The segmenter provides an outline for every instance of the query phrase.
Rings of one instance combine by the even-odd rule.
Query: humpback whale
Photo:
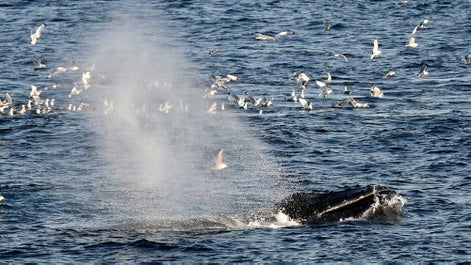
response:
[[[290,195],[275,205],[275,211],[280,211],[299,223],[307,225],[312,225],[337,222],[345,220],[353,220],[357,219],[364,220],[373,220],[396,221],[402,216],[404,207],[407,201],[404,197],[384,186],[372,185],[363,187],[359,186],[349,187],[343,190],[320,193],[311,192],[295,193]]]

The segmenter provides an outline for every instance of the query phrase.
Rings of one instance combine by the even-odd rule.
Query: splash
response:
[[[270,206],[284,195],[277,186],[279,170],[271,161],[267,148],[251,135],[234,114],[228,111],[209,115],[206,110],[213,102],[203,98],[202,77],[193,64],[186,59],[179,41],[154,25],[147,25],[140,20],[128,17],[124,20],[115,21],[103,34],[96,46],[91,58],[97,69],[92,75],[93,100],[97,106],[92,125],[99,134],[99,146],[106,163],[100,194],[112,213],[120,213],[118,218],[162,219],[183,218],[242,212]],[[229,166],[223,170],[212,170],[213,160],[222,147],[225,153],[224,159]]]

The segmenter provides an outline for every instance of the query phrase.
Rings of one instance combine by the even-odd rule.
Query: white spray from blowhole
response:
[[[269,157],[266,146],[259,142],[237,119],[237,112],[228,111],[209,114],[205,112],[216,99],[208,100],[203,98],[204,90],[200,82],[203,78],[194,65],[184,58],[181,43],[173,36],[169,36],[159,25],[147,25],[140,20],[128,18],[114,21],[101,36],[90,60],[96,64],[95,82],[93,96],[98,108],[93,125],[100,136],[99,144],[106,163],[100,195],[117,219],[148,220],[178,220],[208,216],[228,215],[268,208],[285,195],[279,186],[279,170]],[[224,161],[229,167],[220,171],[212,169],[214,159],[221,148],[225,151]],[[159,110],[166,105],[172,106],[167,112]]]

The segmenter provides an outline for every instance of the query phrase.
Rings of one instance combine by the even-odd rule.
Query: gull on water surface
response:
[[[38,57],[34,57],[33,62],[34,60],[34,65],[33,70],[43,69],[46,68],[46,65],[42,63],[40,58]]]
[[[467,54],[464,58],[464,60],[465,64],[470,64],[471,62],[471,53]]]
[[[284,30],[280,32],[275,35],[275,38],[277,38],[288,35],[294,35],[295,33],[294,31],[287,29],[288,30]]]
[[[256,37],[256,40],[274,40],[276,39],[272,36],[266,34],[260,33],[255,33]]]
[[[419,78],[423,76],[427,76],[429,74],[428,70],[428,66],[425,64],[423,64],[421,68],[417,74],[417,78]]]
[[[223,161],[222,162],[224,153],[223,149],[221,149],[218,154],[215,160],[214,159],[215,164],[213,168],[214,169],[219,170],[223,169],[227,167],[227,166]]]
[[[303,110],[312,110],[313,108],[313,104],[307,100],[303,98],[300,98],[299,101],[301,103]]]
[[[384,95],[381,91],[379,87],[374,84],[372,84],[370,90],[371,96],[374,97],[382,98]]]
[[[418,43],[417,45],[415,37],[411,37],[409,40],[409,41],[406,45],[406,47],[409,47],[414,48],[418,46]]]
[[[395,75],[397,73],[393,70],[389,70],[384,76],[384,79],[386,79]]]

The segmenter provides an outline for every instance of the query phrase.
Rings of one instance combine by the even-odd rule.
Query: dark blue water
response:
[[[469,1],[410,1],[406,3],[391,1],[258,1],[243,1],[234,2],[144,1],[17,2],[0,4],[0,97],[9,92],[17,109],[28,102],[32,84],[41,90],[41,100],[56,99],[50,112],[37,114],[34,108],[26,114],[0,115],[0,192],[5,198],[0,204],[0,260],[5,263],[164,262],[192,263],[199,262],[296,263],[471,262],[471,235],[470,174],[471,68],[462,59],[470,52],[471,22]],[[380,184],[392,188],[407,199],[405,216],[398,222],[349,221],[314,227],[279,224],[263,212],[291,192],[336,190],[355,184]],[[247,110],[236,108],[227,99],[227,91],[219,91],[212,97],[204,98],[205,88],[211,85],[210,75],[235,74],[239,80],[226,84],[232,93],[242,96],[248,91],[257,97],[273,98],[272,108],[249,105]],[[313,111],[301,111],[301,104],[284,100],[297,83],[290,78],[293,71],[307,73],[312,79],[306,90],[306,98],[315,104]],[[328,71],[334,76],[330,86],[335,93],[320,99],[314,80],[326,80]],[[415,33],[418,48],[405,48],[414,27],[425,18],[430,20],[426,29]],[[284,29],[294,30],[296,34],[265,41],[255,40],[256,31],[273,35]],[[333,107],[335,103],[350,97],[369,104],[369,108]],[[228,169],[211,170],[213,159],[222,147]],[[44,22],[46,26],[36,46],[30,44],[29,32]],[[73,58],[80,69],[47,77],[58,66],[67,66]],[[95,64],[89,87],[86,91],[81,80],[83,72]],[[381,55],[371,61],[370,55],[375,37],[379,40]],[[372,98],[369,91],[372,82],[382,89],[384,98]],[[40,57],[47,69],[32,70],[34,56]],[[427,64],[430,75],[420,78],[415,76],[423,64]],[[167,115],[158,110],[166,101],[173,106]],[[80,95],[68,97],[75,82],[82,91]],[[215,102],[219,105],[215,115],[205,111]],[[393,78],[382,78],[390,68],[397,72]],[[349,62],[333,56],[333,51],[345,54]],[[323,19],[332,24],[331,31],[324,31]],[[353,95],[343,95],[344,85],[353,90]],[[56,83],[58,88],[46,90],[46,86]]]

